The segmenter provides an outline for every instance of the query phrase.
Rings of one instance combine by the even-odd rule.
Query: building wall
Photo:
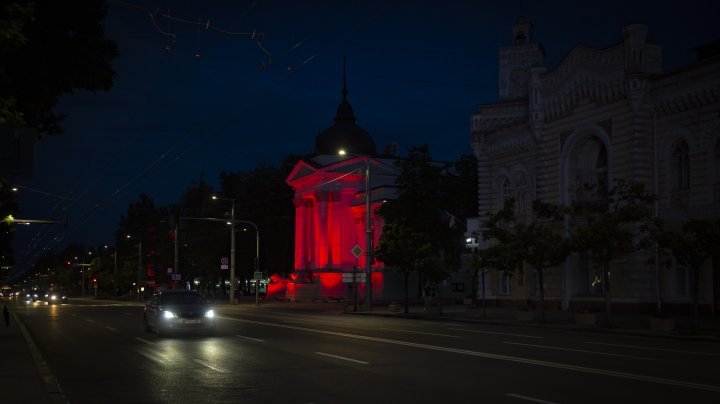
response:
[[[537,52],[529,52],[531,43],[500,48],[500,75],[509,74],[502,66],[529,66],[525,80],[514,80],[528,84],[527,91],[508,91],[509,76],[500,83],[498,102],[481,106],[471,120],[472,129],[471,144],[478,163],[478,216],[501,209],[504,198],[515,197],[521,218],[535,197],[551,203],[569,204],[573,197],[572,188],[583,183],[595,183],[602,178],[611,184],[614,178],[629,179],[643,184],[658,195],[657,216],[676,225],[693,218],[720,218],[720,56],[716,55],[674,72],[663,74],[661,70],[662,46],[647,42],[647,27],[636,24],[623,28],[623,42],[600,50],[578,45],[558,66],[549,70],[540,64]],[[658,276],[663,301],[687,301],[689,295],[681,290],[686,286],[683,269],[673,267],[660,269],[646,264],[647,256],[637,254],[617,261],[613,264],[611,295],[614,301],[631,304],[652,304],[659,298],[656,287]],[[600,300],[602,295],[593,271],[582,257],[574,254],[561,267],[549,269],[545,282],[546,298],[568,308],[575,302]],[[502,274],[493,273],[491,284],[498,299],[519,301],[536,298],[537,282],[533,269],[525,268],[523,272],[512,276],[509,296]],[[702,275],[701,302],[712,304],[719,292],[708,263]],[[678,168],[678,148],[687,145],[685,168]],[[685,185],[678,188],[678,172],[687,171]]]

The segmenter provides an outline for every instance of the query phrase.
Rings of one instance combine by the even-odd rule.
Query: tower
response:
[[[512,45],[508,46],[500,47],[499,54],[499,94],[500,100],[512,100],[528,97],[528,91],[531,68],[544,65],[544,51],[540,45],[533,42],[533,26],[529,20],[521,17],[516,20],[512,27]]]

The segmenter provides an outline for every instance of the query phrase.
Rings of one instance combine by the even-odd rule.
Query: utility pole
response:
[[[365,195],[366,203],[366,265],[365,273],[366,271],[366,296],[367,312],[372,311],[372,265],[373,255],[371,223],[371,191],[370,184],[371,186],[370,177],[371,173],[370,168],[370,159],[366,158],[366,164],[365,183],[366,191]]]

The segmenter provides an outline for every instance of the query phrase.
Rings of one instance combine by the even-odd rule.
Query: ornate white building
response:
[[[682,222],[692,218],[720,217],[720,47],[718,42],[697,48],[698,61],[669,73],[662,70],[662,46],[647,40],[648,28],[637,23],[622,28],[623,41],[601,49],[577,46],[553,69],[546,68],[542,46],[533,42],[533,28],[529,21],[519,19],[513,26],[512,44],[499,49],[499,101],[482,106],[472,117],[472,147],[478,162],[479,184],[479,216],[498,210],[509,197],[516,198],[518,212],[527,213],[531,200],[538,198],[552,203],[570,204],[572,186],[622,178],[638,181],[659,196],[656,215],[671,222]],[[653,306],[660,300],[667,303],[690,303],[688,271],[677,266],[657,268],[645,264],[639,256],[616,264],[612,272],[614,305]],[[602,278],[588,262],[574,254],[563,267],[551,269],[546,276],[546,301],[563,308],[600,300],[602,295]],[[500,304],[535,298],[537,288],[534,271],[527,270],[520,274],[488,273],[485,295]],[[720,279],[713,278],[712,265],[720,267],[719,257],[701,273],[700,303],[706,307],[720,305]]]

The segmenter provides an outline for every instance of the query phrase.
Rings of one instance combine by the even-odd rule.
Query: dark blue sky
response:
[[[622,41],[622,26],[638,21],[649,25],[649,40],[663,44],[664,70],[668,71],[693,61],[692,47],[720,38],[717,7],[713,1],[604,1],[595,3],[572,1],[270,1],[157,1],[110,1],[105,33],[119,45],[120,57],[113,62],[117,74],[113,89],[107,93],[77,93],[63,97],[56,109],[67,114],[64,135],[44,138],[37,146],[35,178],[17,182],[25,188],[20,201],[22,218],[68,218],[71,226],[23,226],[16,231],[16,259],[22,268],[47,245],[59,248],[72,241],[90,245],[111,244],[120,217],[143,191],[161,205],[177,201],[184,189],[204,171],[206,181],[216,185],[219,171],[248,170],[260,164],[278,164],[285,154],[312,153],[315,135],[332,124],[342,85],[342,57],[346,55],[349,97],[359,124],[371,134],[379,148],[387,142],[398,142],[401,150],[427,143],[434,158],[454,161],[462,154],[470,154],[470,117],[479,105],[497,100],[497,48],[511,43],[511,25],[518,16],[530,17],[535,27],[535,40],[544,46],[549,67],[556,65],[578,43],[602,48]],[[221,33],[216,28],[242,33],[264,33],[263,47],[271,54],[272,61],[250,36]],[[160,31],[175,34],[175,43]],[[155,26],[147,11],[154,13]]]

